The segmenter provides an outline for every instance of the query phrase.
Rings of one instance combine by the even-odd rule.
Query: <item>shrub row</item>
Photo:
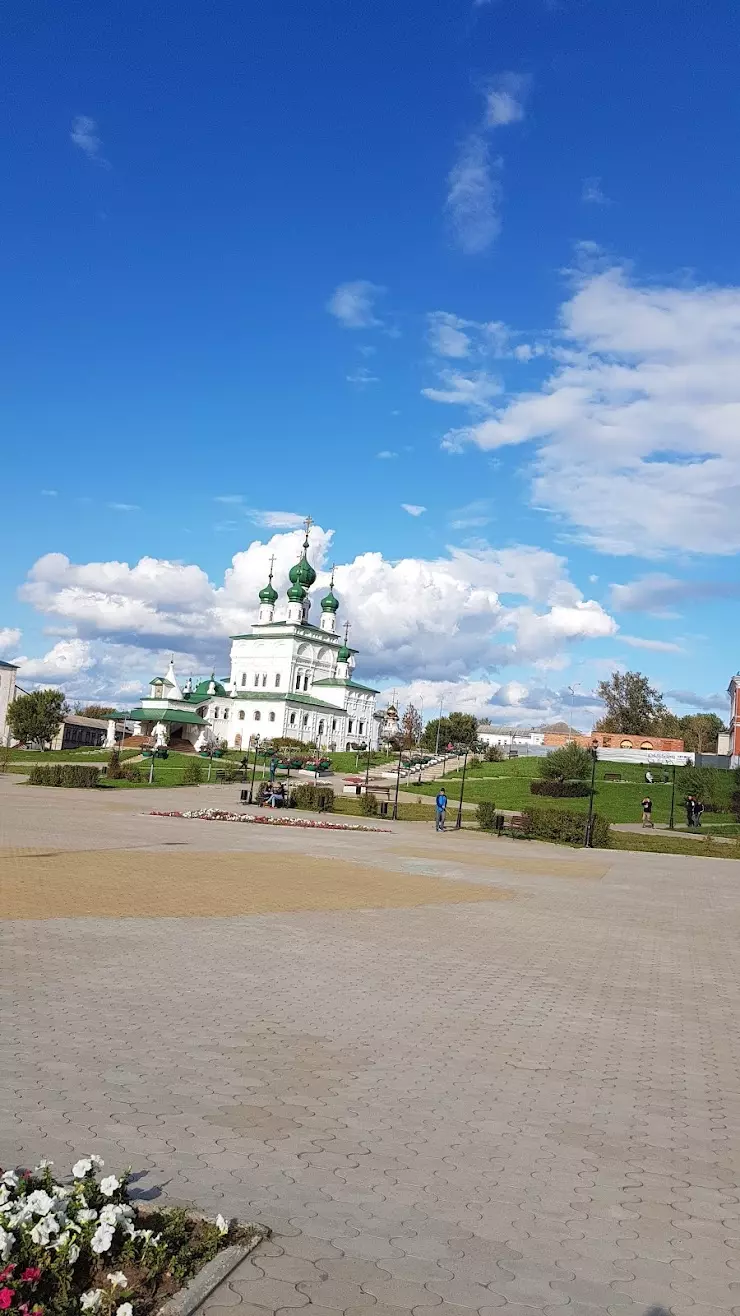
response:
[[[563,810],[528,808],[523,814],[527,834],[536,839],[545,840],[574,845],[584,845],[587,817],[582,814],[576,814]],[[610,826],[607,820],[599,814],[594,814],[592,822],[592,845],[598,848],[608,848],[610,843]]]
[[[289,803],[293,807],[305,810],[326,811],[332,811],[334,804],[334,791],[329,787],[307,782],[300,784],[293,789],[289,798]]]
[[[556,778],[550,779],[533,779],[530,783],[530,794],[556,798],[566,798],[587,797],[590,792],[589,786],[583,780],[560,780]]]
[[[29,784],[59,787],[92,788],[96,787],[100,780],[100,771],[97,767],[90,765],[57,763],[45,765],[38,764],[31,767],[29,775]]]

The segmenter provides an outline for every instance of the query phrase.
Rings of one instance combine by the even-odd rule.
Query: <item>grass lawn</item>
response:
[[[530,781],[541,773],[542,760],[534,757],[506,761],[502,763],[484,763],[466,773],[464,800],[471,803],[491,800],[501,809],[521,811],[529,805],[545,808],[565,809],[582,815],[588,812],[588,798],[556,799],[531,795],[529,788]],[[653,818],[656,823],[669,823],[672,782],[647,784],[644,779],[645,767],[637,764],[614,764],[603,761],[597,763],[595,809],[610,821],[616,823],[639,822],[641,818],[641,800],[647,793],[653,801]],[[402,784],[401,790],[433,796],[443,784],[451,802],[459,799],[461,773],[456,771],[445,775],[444,781]],[[730,813],[704,814],[704,825],[737,825]],[[673,821],[678,827],[685,826],[685,815],[680,794],[677,788]],[[604,776],[618,773],[623,780],[617,782],[604,781]],[[727,834],[725,826],[721,826],[721,834]]]
[[[689,855],[740,860],[740,842],[734,841],[730,844],[724,844],[707,836],[704,840],[691,839],[687,836],[680,836],[662,833],[644,833],[616,832],[612,830],[610,840],[610,849],[659,853]]]
[[[47,763],[59,762],[84,763],[107,762],[111,751],[105,748],[91,749],[76,749],[44,751],[13,748],[8,751],[10,763]],[[135,749],[121,751],[121,760],[133,757],[141,751]]]

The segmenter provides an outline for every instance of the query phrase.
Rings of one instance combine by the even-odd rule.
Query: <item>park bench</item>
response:
[[[621,782],[621,774],[617,773],[604,773],[603,779],[604,781]]]
[[[512,836],[528,837],[528,831],[525,816],[521,814],[514,814],[509,821],[510,832]]]

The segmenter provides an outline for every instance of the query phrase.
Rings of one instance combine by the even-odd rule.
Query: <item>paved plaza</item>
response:
[[[392,824],[372,834],[296,830],[149,817],[152,797],[141,791],[71,792],[34,789],[0,776],[0,1165],[51,1157],[62,1171],[82,1152],[99,1152],[111,1169],[133,1165],[137,1193],[270,1224],[274,1234],[208,1301],[203,1316],[262,1316],[306,1307],[308,1316],[473,1316],[637,1316],[656,1308],[680,1316],[740,1313],[740,1079],[738,1068],[740,881],[735,861],[571,850],[462,832],[436,836],[430,824]],[[234,787],[156,792],[157,808],[235,804]]]

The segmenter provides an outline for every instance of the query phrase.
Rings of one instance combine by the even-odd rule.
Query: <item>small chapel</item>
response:
[[[301,558],[290,570],[284,607],[279,609],[279,594],[273,583],[273,558],[267,583],[259,593],[258,619],[247,632],[231,637],[231,669],[229,678],[178,682],[172,659],[165,675],[151,678],[149,694],[134,711],[114,714],[109,723],[107,744],[115,744],[115,723],[123,718],[134,723],[133,735],[151,735],[159,746],[177,741],[200,750],[225,741],[228,749],[241,749],[279,737],[287,737],[331,751],[377,746],[382,715],[375,711],[378,691],[353,679],[357,651],[348,645],[348,626],[342,635],[337,632],[338,599],[335,594],[333,572],[327,594],[321,600],[319,625],[310,622],[310,591],[316,581],[316,572],[308,560],[310,519],[308,519]]]

